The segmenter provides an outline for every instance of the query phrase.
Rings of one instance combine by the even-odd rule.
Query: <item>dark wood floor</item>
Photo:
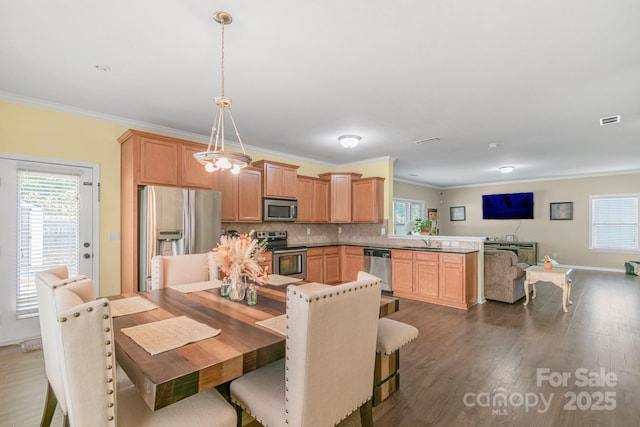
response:
[[[640,394],[640,277],[618,273],[573,271],[573,304],[565,314],[561,309],[561,289],[550,284],[538,283],[538,297],[524,308],[521,301],[514,304],[488,302],[465,311],[401,299],[400,310],[393,318],[415,325],[420,331],[420,338],[401,349],[401,386],[399,391],[374,409],[374,424],[381,427],[448,426],[623,426],[638,425]],[[23,353],[9,349],[0,349],[0,426],[37,426],[39,422],[46,383],[41,352]],[[538,385],[538,370],[547,369],[551,377],[570,375],[565,384],[553,386],[547,380]],[[341,423],[341,427],[361,425],[356,413]],[[581,387],[583,377],[588,377],[593,383]],[[500,406],[500,400],[495,397],[506,397],[506,405]],[[613,386],[612,374],[618,378]]]

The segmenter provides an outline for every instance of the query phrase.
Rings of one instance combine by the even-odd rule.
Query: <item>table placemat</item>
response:
[[[183,293],[189,293],[193,292],[220,288],[222,281],[215,279],[217,280],[190,283],[174,285],[170,285],[169,288],[176,290]]]
[[[270,274],[269,276],[268,274],[268,281],[264,283],[276,286],[281,286],[290,284],[302,281],[302,280],[303,279],[286,276],[274,274]]]
[[[128,328],[123,328],[121,331],[153,356],[154,355],[180,347],[190,343],[213,337],[220,334],[221,330],[213,328],[189,318],[186,315],[173,318],[167,319],[144,324]]]
[[[286,314],[284,314],[279,316],[256,322],[256,326],[257,325],[267,328],[276,332],[286,337],[287,333],[286,320]]]
[[[111,316],[114,317],[127,315],[157,309],[156,305],[141,296],[136,296],[132,297],[109,301]]]

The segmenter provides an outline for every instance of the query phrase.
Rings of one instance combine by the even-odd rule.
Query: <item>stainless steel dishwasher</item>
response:
[[[366,272],[382,279],[382,290],[390,292],[392,291],[391,284],[391,250],[383,248],[365,247],[364,250],[364,267]]]

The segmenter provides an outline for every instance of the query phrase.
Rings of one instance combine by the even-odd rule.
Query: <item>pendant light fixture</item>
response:
[[[217,109],[211,133],[206,151],[195,153],[194,157],[199,163],[203,164],[208,172],[213,172],[219,170],[230,170],[235,174],[239,173],[240,169],[247,167],[253,160],[246,153],[231,112],[231,107],[232,99],[224,96],[224,35],[225,25],[229,25],[232,21],[231,15],[227,12],[219,11],[214,13],[213,17],[215,21],[221,24],[222,30],[221,45],[221,96],[215,98]],[[243,153],[225,151],[225,113],[229,118]]]

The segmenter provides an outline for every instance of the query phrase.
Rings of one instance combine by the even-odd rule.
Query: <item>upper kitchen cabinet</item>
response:
[[[182,171],[181,176],[182,178],[180,186],[194,188],[200,188],[209,189],[213,188],[215,183],[216,173],[211,173],[206,171],[204,165],[200,164],[194,157],[194,154],[206,150],[206,146],[200,144],[196,145],[187,145],[182,145],[181,160]]]
[[[222,209],[221,216],[223,222],[262,222],[262,189],[261,185],[262,173],[260,169],[252,168],[246,168],[240,170],[239,174],[233,174],[228,171],[222,172],[216,172],[217,176],[216,190],[222,192]]]
[[[138,252],[138,187],[148,185],[155,185],[212,189],[216,174],[209,174],[193,157],[193,153],[204,150],[206,146],[198,143],[130,129],[117,138],[121,148],[120,210],[121,286],[122,293],[137,292],[138,272],[137,260]]]
[[[261,160],[252,163],[253,166],[262,170],[263,178],[263,183],[262,188],[264,197],[269,197],[285,199],[297,199],[297,170],[299,166],[292,165],[270,161]]]
[[[118,140],[121,144],[121,170],[122,178],[136,185],[159,185],[211,189],[214,181],[212,174],[206,172],[203,167],[193,157],[194,153],[205,150],[206,146],[194,142],[133,130],[127,130]]]
[[[319,175],[320,179],[327,180],[330,184],[330,223],[352,223],[352,182],[359,179],[363,175],[355,173],[324,173]]]
[[[298,207],[297,222],[302,223],[316,222],[315,223],[329,222],[330,213],[329,192],[329,182],[321,179],[299,175],[297,178],[297,195]]]
[[[352,223],[382,223],[384,218],[384,178],[378,177],[371,177],[352,181]]]

